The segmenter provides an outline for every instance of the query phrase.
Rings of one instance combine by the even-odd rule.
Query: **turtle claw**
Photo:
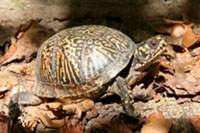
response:
[[[131,111],[126,111],[126,114],[131,117],[137,119],[141,117],[141,114],[136,110],[133,111],[129,112]]]
[[[136,118],[136,119],[140,117],[140,113],[134,109],[133,102],[134,104],[134,98],[132,94],[132,91],[129,85],[128,86],[128,82],[125,79],[121,77],[117,77],[116,80],[117,84],[120,94],[123,108],[127,115],[131,117]]]

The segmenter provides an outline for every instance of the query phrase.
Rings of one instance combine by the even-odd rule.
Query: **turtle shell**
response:
[[[76,98],[85,97],[93,99],[104,93],[106,88],[105,85],[110,81],[127,66],[131,59],[134,51],[136,47],[135,43],[127,36],[121,32],[117,30],[108,27],[97,25],[85,25],[66,29],[56,34],[47,40],[40,48],[38,52],[37,58],[36,75],[36,82],[34,90],[35,94],[40,97],[51,98]]]

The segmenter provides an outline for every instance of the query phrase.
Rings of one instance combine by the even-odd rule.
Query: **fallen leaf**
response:
[[[198,95],[194,97],[192,99],[193,102],[200,102],[200,95]]]
[[[153,95],[155,102],[159,102],[160,100],[160,95],[162,94],[155,92],[157,91],[153,90]]]
[[[0,64],[4,64],[2,63],[5,62],[8,58],[12,56],[16,50],[16,46],[13,44],[11,44],[7,51],[4,55],[4,56],[0,58]]]
[[[137,83],[134,87],[133,91],[132,91],[134,98],[145,101],[147,101],[153,98],[154,96],[154,91],[153,89],[155,80],[154,82],[154,80],[156,76],[157,76],[159,72],[160,64],[159,62],[153,62],[155,63],[151,65],[149,71],[148,69],[148,73],[144,75],[145,77],[141,79],[141,81]]]
[[[20,117],[20,118],[22,125],[28,127],[33,130],[35,127],[35,121],[36,123],[39,119],[44,126],[44,127],[55,128],[60,128],[64,126],[66,121],[70,121],[74,119],[75,118],[81,118],[82,112],[85,112],[93,108],[94,108],[94,102],[91,100],[86,99],[84,100],[73,101],[75,102],[70,104],[68,103],[55,102],[45,103],[41,104],[37,106],[29,106],[25,107],[24,111]],[[70,120],[68,120],[68,116],[70,116]],[[27,117],[22,117],[25,115]]]
[[[23,127],[32,130],[30,131],[35,131],[33,130],[37,127],[39,119],[35,118],[37,117],[31,116],[26,114],[25,116],[28,116],[26,117],[22,116],[24,117],[21,116],[18,118]]]
[[[187,25],[187,29],[184,35],[183,36],[183,40],[182,45],[186,48],[188,48],[194,45],[200,37],[200,34],[195,34],[192,28],[193,25],[195,25],[190,23],[188,24],[187,22],[186,27]]]
[[[182,20],[174,20],[165,18],[163,19],[165,23],[172,24],[170,23],[175,24],[182,24],[186,22]]]
[[[177,99],[177,103],[179,103],[179,104],[187,102],[191,102],[191,98],[189,97],[180,97]]]
[[[163,84],[167,87],[168,87],[174,91],[171,91],[171,93],[176,95],[178,96],[191,95],[195,95],[200,92],[200,85],[194,82],[188,81],[184,79],[175,77],[172,76],[171,78],[167,80],[168,81]],[[168,92],[170,92],[169,90]]]
[[[35,55],[38,49],[42,43],[52,35],[55,33],[51,31],[46,29],[40,25],[35,21],[31,21],[31,22],[25,25],[22,25],[16,33],[11,37],[9,41],[11,45],[10,46],[8,50],[0,60],[0,64],[2,65],[6,64],[15,60],[20,60],[25,59],[25,61],[29,61],[32,57],[34,55]]]
[[[132,130],[134,130],[138,128],[141,124],[144,121],[140,120],[135,120],[128,117],[124,115],[118,115],[120,116],[115,116],[110,119],[111,120],[104,118],[96,118],[93,124],[92,125],[93,130],[94,128],[94,133],[96,129],[98,132],[98,130],[110,133],[118,132],[119,133],[132,133]]]
[[[163,118],[159,118],[142,127],[141,132],[142,133],[169,133],[170,128],[172,125],[172,120],[170,119]]]
[[[190,71],[192,71],[195,66],[196,65],[198,64],[198,60],[192,56],[189,52],[186,52],[182,53],[176,53],[174,57],[163,57],[161,58],[161,62],[160,62],[162,66],[168,69],[167,71],[168,71],[174,75],[175,76],[181,78],[186,78],[186,74]]]
[[[0,71],[0,86],[4,86],[8,83],[9,83],[14,86],[18,84],[19,82],[17,78],[13,73],[6,71]]]
[[[38,123],[39,125],[39,121],[45,126],[43,127],[58,128],[63,127],[65,123],[65,117],[61,119],[56,118],[56,117],[52,112],[47,109],[46,104],[42,104],[38,106],[29,106],[25,107],[24,113],[23,111],[22,114],[20,117],[20,121],[24,127],[29,128],[32,130],[34,130],[37,125]]]
[[[34,113],[38,114],[37,115],[37,119],[38,117],[42,123],[45,127],[56,128],[60,128],[64,126],[66,119],[65,121],[65,117],[61,119],[51,119],[47,114],[47,113],[40,111]]]
[[[153,98],[153,82],[146,88],[143,83],[139,84],[140,85],[135,85],[133,90],[133,94],[134,98],[145,101],[147,101]]]
[[[180,78],[184,78],[185,76],[185,72],[191,70],[194,65],[194,63],[195,63],[193,58],[192,57],[188,52],[183,52],[185,53],[178,53],[176,54],[176,58],[172,59],[170,63],[171,69],[175,71],[175,76],[179,77]]]
[[[4,95],[6,92],[12,90],[13,87],[19,84],[19,82],[16,76],[11,73],[12,72],[4,71],[0,71],[0,96]]]
[[[200,62],[199,62],[194,66],[193,66],[189,74],[188,73],[188,77],[187,75],[186,78],[187,80],[195,82],[200,83],[200,68],[199,70],[200,66]]]
[[[83,133],[83,130],[79,124],[75,124],[77,125],[67,125],[64,127],[60,129],[59,129],[58,133]]]
[[[146,122],[146,124],[150,123],[155,120],[160,118],[164,118],[163,113],[159,111],[157,112],[152,113],[147,117]]]
[[[74,117],[80,118],[82,114],[82,112],[86,112],[86,111],[91,109],[94,108],[94,101],[87,99],[86,99],[82,101],[81,102],[73,104],[69,104],[63,105],[63,110],[67,111],[66,112],[66,114],[74,114]]]
[[[2,66],[2,69],[5,71],[9,71],[15,73],[19,76],[20,75],[23,79],[24,80],[32,81],[30,80],[34,81],[35,79],[35,72],[36,64],[36,60],[34,60],[28,63],[20,63],[16,64],[18,63],[13,63],[8,66]]]
[[[170,44],[182,46],[186,51],[186,48],[188,48],[194,45],[200,37],[200,34],[195,33],[192,28],[194,25],[194,23],[190,22],[183,21],[179,21],[167,19],[165,19],[163,20],[167,23],[173,23],[174,25],[170,27],[161,27],[157,29],[158,32],[163,33],[169,33],[172,35],[167,37],[167,43]]]
[[[198,115],[199,116],[194,116],[190,118],[189,117],[189,122],[193,125],[198,133],[200,132],[200,116]]]
[[[8,133],[8,130],[9,126],[8,128],[9,124],[9,120],[8,117],[5,116],[1,114],[0,117],[0,133]]]
[[[93,128],[102,129],[105,127],[110,128],[111,124],[110,126],[110,121],[106,120],[102,118],[96,118],[94,123],[92,125]]]

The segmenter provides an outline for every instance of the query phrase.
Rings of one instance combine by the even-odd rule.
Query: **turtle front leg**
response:
[[[127,115],[134,118],[138,118],[140,116],[139,112],[138,112],[134,109],[133,102],[134,104],[134,99],[132,93],[132,91],[129,85],[128,86],[128,82],[123,78],[118,76],[116,79],[116,84],[119,90],[119,94],[121,98],[122,102],[123,108]]]

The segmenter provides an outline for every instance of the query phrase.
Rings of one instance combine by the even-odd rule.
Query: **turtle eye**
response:
[[[151,42],[151,46],[155,47],[157,44],[156,42]]]

